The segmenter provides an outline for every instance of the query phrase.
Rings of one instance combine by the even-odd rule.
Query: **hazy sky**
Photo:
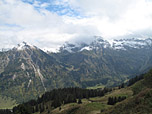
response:
[[[93,36],[101,36],[106,39],[117,38],[122,38],[135,36],[142,37],[152,37],[152,0],[0,0],[0,48],[12,47],[20,42],[25,41],[30,43],[39,47],[53,50],[61,45],[66,41],[78,42],[81,41],[90,41]]]

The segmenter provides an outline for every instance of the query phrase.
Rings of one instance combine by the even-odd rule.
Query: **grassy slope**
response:
[[[93,86],[91,87],[87,87],[87,89],[95,89],[104,88],[106,86],[102,85],[98,84],[100,85]]]
[[[130,98],[120,103],[119,103],[110,109],[104,112],[103,114],[120,114],[118,113],[125,114],[152,114],[149,112],[152,112],[152,89],[147,89],[143,91],[133,97]]]
[[[133,91],[134,95],[131,97],[120,103],[119,103],[110,109],[104,112],[104,114],[120,114],[118,113],[125,114],[152,114],[152,70],[146,74],[145,75],[144,79],[134,84],[134,85],[130,87]]]
[[[15,106],[17,105],[15,100],[13,100],[13,99],[8,97],[4,97],[0,95],[0,109],[11,109]]]

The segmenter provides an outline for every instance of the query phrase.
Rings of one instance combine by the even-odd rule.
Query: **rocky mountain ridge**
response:
[[[66,50],[66,51],[70,52],[74,52],[86,50],[90,50],[102,48],[110,48],[116,50],[126,50],[126,48],[147,48],[152,47],[152,38],[144,38],[146,39],[139,38],[123,39],[115,40],[117,39],[107,40],[106,40],[99,36],[97,36],[93,39],[96,39],[91,42],[92,43],[68,43],[68,42],[63,45],[60,49],[60,51]]]

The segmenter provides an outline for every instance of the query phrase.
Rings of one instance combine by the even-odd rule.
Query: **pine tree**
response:
[[[80,98],[78,101],[78,104],[82,104],[82,102]]]
[[[39,111],[38,104],[37,104],[35,108],[35,112],[38,112]]]

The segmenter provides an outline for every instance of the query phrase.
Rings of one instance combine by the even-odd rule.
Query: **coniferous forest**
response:
[[[83,102],[80,100],[84,98],[89,99],[91,97],[100,97],[104,96],[105,93],[112,91],[112,89],[108,88],[100,89],[96,89],[92,90],[79,88],[63,88],[61,89],[55,89],[42,95],[42,97],[41,97],[36,100],[31,100],[18,106],[13,108],[13,110],[14,114],[29,114],[37,112],[42,112],[46,110],[44,109],[48,109],[48,107],[56,108],[59,107],[64,104],[72,103],[76,103],[80,104]],[[46,105],[46,103],[49,101],[51,101],[51,104]]]
[[[126,97],[124,96],[120,96],[118,97],[109,97],[108,99],[108,103],[106,104],[111,105],[113,105],[117,103],[118,102],[120,102],[126,99]]]

